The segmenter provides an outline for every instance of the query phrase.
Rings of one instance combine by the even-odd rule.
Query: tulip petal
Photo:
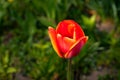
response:
[[[62,35],[64,38],[66,36],[72,38],[73,36],[73,29],[75,29],[71,26],[69,26],[69,31],[68,28],[68,24],[67,23],[63,23],[65,22],[63,21],[59,23],[56,30],[57,32],[58,33]]]
[[[73,25],[74,24],[77,26],[74,28],[73,37],[76,41],[77,40],[84,36],[85,36],[85,35],[80,25],[77,23],[73,21]]]
[[[57,38],[57,34],[55,30],[53,30],[55,29],[51,27],[47,28],[49,29],[48,32],[50,39],[54,49],[57,53],[59,56],[63,58],[63,56],[60,51],[59,48]]]
[[[66,44],[68,46],[68,50],[75,42],[75,40],[68,37],[64,37],[63,40]]]
[[[63,37],[61,34],[57,34],[57,38],[59,46],[59,47],[63,54],[64,53],[65,54],[70,48],[74,43],[75,41],[72,39],[67,37]]]
[[[67,58],[71,58],[75,56],[79,53],[81,49],[88,39],[88,38],[89,37],[85,36],[81,38],[69,49],[71,50],[68,50],[68,51],[64,57]]]
[[[78,39],[83,36],[85,35],[82,29],[79,24],[78,25],[75,21],[71,20],[63,20],[65,21],[61,21],[58,25],[56,30],[57,32],[58,33],[65,37],[66,36],[72,38],[73,38],[73,36],[77,38],[75,39]],[[75,33],[77,35],[74,35],[74,31]],[[63,30],[64,30],[64,31],[63,32]]]

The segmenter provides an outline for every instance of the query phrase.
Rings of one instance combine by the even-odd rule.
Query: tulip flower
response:
[[[48,29],[48,33],[52,44],[54,49],[58,55],[59,56],[62,58],[69,58],[67,59],[74,57],[78,55],[81,49],[85,44],[88,39],[87,35],[86,37],[80,25],[74,21],[72,20],[64,20],[60,22],[59,23],[56,28],[55,30],[53,27],[49,27]]]

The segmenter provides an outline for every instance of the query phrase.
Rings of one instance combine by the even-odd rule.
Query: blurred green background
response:
[[[80,53],[77,57],[73,58],[72,65],[74,77],[74,80],[120,80],[120,22],[120,0],[0,0],[0,80],[66,80],[67,60],[59,58],[53,49],[49,39],[47,31],[48,31],[48,26],[56,27],[59,21],[66,19],[72,19],[79,23],[84,30],[86,35],[90,37],[86,45],[82,49]]]

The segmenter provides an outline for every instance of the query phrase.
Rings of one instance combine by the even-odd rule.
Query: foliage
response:
[[[108,76],[100,77],[99,80],[107,80],[111,79],[110,75],[114,75],[112,77],[112,79],[120,80],[120,59],[119,61],[120,56],[119,52],[120,48],[120,9],[119,0],[108,0],[110,1],[101,0],[47,0],[0,0],[0,80],[15,80],[21,78],[28,78],[28,80],[32,79],[35,80],[65,80],[66,78],[66,65],[67,61],[58,57],[55,53],[52,47],[49,39],[48,36],[47,30],[48,26],[51,26],[56,27],[56,24],[60,21],[64,19],[73,19],[81,25],[85,32],[89,37],[89,40],[80,53],[75,59],[74,57],[72,62],[73,66],[73,69],[75,77],[75,80],[79,80],[80,76],[92,73],[92,69],[96,69],[100,66],[109,67],[111,67],[111,70],[117,70],[117,73],[113,73],[106,75]],[[111,27],[112,24],[112,29]]]

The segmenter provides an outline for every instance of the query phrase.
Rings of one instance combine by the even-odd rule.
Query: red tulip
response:
[[[62,58],[71,58],[78,55],[81,49],[84,45],[88,39],[87,35],[86,37],[82,29],[79,24],[78,25],[75,21],[71,20],[64,20],[60,22],[57,26],[56,31],[54,28],[50,27],[49,27],[48,31],[50,39],[54,49],[58,55]]]

